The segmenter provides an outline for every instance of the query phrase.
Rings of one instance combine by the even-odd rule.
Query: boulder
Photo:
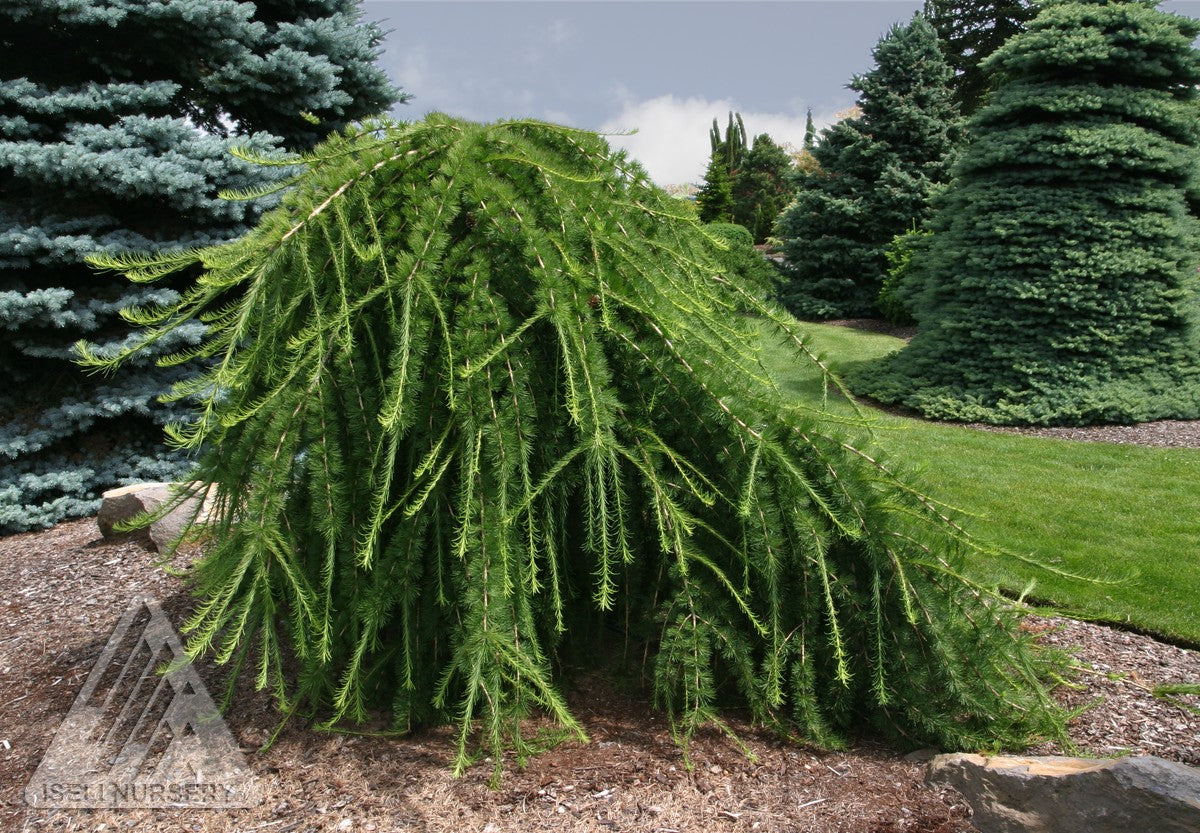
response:
[[[930,782],[953,787],[963,795],[973,812],[972,823],[983,833],[1127,833],[1138,830],[1159,833],[1197,833],[1200,829],[1200,769],[1152,756],[1094,759],[1059,757],[987,757],[969,754],[938,755],[930,763],[926,775]]]
[[[135,484],[106,491],[102,496],[102,504],[96,520],[102,535],[107,538],[125,534],[161,553],[166,552],[171,542],[178,538],[195,513],[200,496],[193,496],[162,518],[143,528],[127,533],[119,533],[114,527],[143,513],[155,511],[173,497],[173,484],[157,482]],[[208,513],[208,507],[203,507],[198,522],[205,523]]]

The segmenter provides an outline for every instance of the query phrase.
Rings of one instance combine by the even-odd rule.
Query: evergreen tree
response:
[[[788,154],[765,133],[756,136],[750,150],[743,155],[740,165],[733,177],[731,185],[733,203],[732,220],[750,231],[756,244],[765,242],[772,232],[776,218],[787,201],[790,190],[789,177],[791,166]]]
[[[811,152],[815,146],[816,136],[816,132],[811,108],[807,109],[805,133],[803,141],[803,149]]]
[[[732,220],[734,205],[732,182],[724,158],[719,154],[714,154],[710,159],[704,178],[703,184],[696,196],[696,203],[701,221],[726,223]]]
[[[986,65],[1000,79],[990,100],[970,124],[973,137],[940,210],[930,245],[913,261],[922,281],[911,302],[921,330],[908,347],[857,382],[863,393],[918,409],[929,417],[998,423],[1083,424],[1200,416],[1200,302],[1197,283],[1197,90],[1200,62],[1192,44],[1200,30],[1200,22],[1160,12],[1151,2],[1049,2],[1027,30],[1004,45]]]
[[[138,287],[91,272],[81,261],[88,253],[201,247],[242,234],[260,211],[258,204],[217,199],[219,189],[252,189],[287,172],[250,164],[229,155],[235,143],[262,153],[278,145],[306,149],[331,130],[390,105],[397,95],[373,63],[382,34],[376,26],[358,24],[356,0],[261,0],[254,4],[219,0],[93,0],[7,0],[0,7],[0,328],[6,332],[0,347],[0,531],[26,529],[94,511],[101,490],[130,481],[176,477],[184,459],[163,447],[162,427],[174,414],[155,400],[188,371],[158,367],[147,353],[136,371],[117,381],[88,378],[73,364],[72,343],[82,336],[117,350],[131,334],[117,315],[122,307],[170,303],[176,296],[174,286]],[[197,323],[158,345],[163,355],[193,349],[203,328]]]
[[[1034,14],[1034,4],[1028,0],[925,0],[925,15],[938,33],[946,59],[956,73],[953,82],[956,100],[963,115],[974,114],[989,89],[988,77],[981,67],[982,62],[1011,37],[1021,31]]]
[[[918,14],[906,25],[894,25],[874,50],[875,68],[849,85],[858,92],[861,114],[843,120],[824,130],[814,152],[817,170],[797,175],[798,196],[777,221],[776,236],[781,238],[787,273],[779,298],[796,314],[807,319],[875,315],[876,299],[887,270],[884,249],[896,235],[924,222],[930,211],[929,200],[938,185],[947,181],[954,150],[960,135],[959,122],[947,83],[952,72],[940,54],[934,29]]]
[[[764,133],[755,138],[753,147],[748,143],[746,130],[741,114],[730,112],[723,137],[715,118],[710,131],[711,156],[702,187],[697,197],[701,220],[708,222],[733,222],[743,226],[753,234],[755,242],[763,242],[769,235],[789,189],[787,179],[790,163],[789,156]]]
[[[202,316],[213,323],[201,349],[215,359],[209,373],[177,392],[201,395],[192,422],[175,432],[179,443],[204,450],[195,489],[215,484],[217,520],[194,576],[200,599],[188,648],[255,667],[260,685],[273,684],[285,708],[317,707],[336,719],[364,719],[368,706],[391,706],[400,726],[447,719],[460,723],[459,767],[467,765],[477,736],[499,770],[509,743],[523,756],[519,718],[536,706],[582,734],[560,696],[554,658],[575,654],[591,665],[622,630],[649,656],[656,698],[685,737],[702,722],[717,721],[718,695],[738,695],[758,719],[823,740],[860,727],[950,747],[1022,743],[1030,732],[1061,732],[1061,713],[1039,682],[1040,658],[1017,626],[1013,608],[961,578],[961,547],[972,543],[931,501],[820,417],[788,405],[759,362],[760,326],[804,360],[804,343],[787,316],[760,302],[719,261],[723,244],[598,136],[528,121],[481,126],[435,115],[420,124],[378,124],[318,147],[297,185],[251,234],[231,244],[171,255],[96,259],[141,281],[198,264],[203,274],[179,303],[141,315],[147,344]]]
[[[715,117],[710,132],[711,157],[722,159],[728,175],[732,177],[739,167],[748,148],[746,129],[741,114],[730,112],[728,118],[728,122],[723,138]]]

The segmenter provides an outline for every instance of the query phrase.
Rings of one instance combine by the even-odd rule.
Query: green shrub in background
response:
[[[755,248],[751,232],[743,226],[735,223],[715,223],[706,225],[704,229],[719,240],[727,248],[717,247],[716,257],[726,273],[736,278],[759,299],[767,299],[774,290],[779,277],[778,269]]]
[[[731,179],[723,155],[714,153],[707,166],[703,183],[696,195],[696,206],[700,219],[706,222],[727,223],[732,221],[734,202]]]
[[[732,177],[731,185],[734,202],[732,221],[748,229],[752,235],[752,243],[765,243],[773,231],[775,222],[781,210],[791,198],[791,186],[790,181],[791,161],[786,151],[774,142],[768,134],[762,132],[754,138],[752,147],[742,155],[738,168]]]
[[[777,215],[789,199],[790,185],[788,181],[791,164],[788,154],[765,133],[758,134],[751,144],[741,115],[730,112],[723,137],[715,118],[709,133],[711,156],[697,200],[701,219],[706,222],[739,224],[751,232],[753,243],[764,243],[772,231]]]
[[[932,232],[915,228],[895,237],[884,252],[888,267],[877,301],[877,307],[885,319],[898,326],[910,326],[916,323],[910,307],[913,258],[918,249],[928,244],[928,238]]]
[[[1198,278],[1197,110],[1200,55],[1193,47],[1200,21],[1160,12],[1150,2],[1048,2],[1024,32],[1013,37],[984,64],[999,78],[993,94],[968,127],[972,136],[930,227],[936,232],[922,258],[911,304],[921,330],[905,349],[853,378],[855,389],[883,401],[904,404],[934,418],[1000,423],[1081,424],[1200,417],[1200,282]]]
[[[189,650],[251,668],[260,686],[272,685],[284,709],[305,708],[339,722],[389,707],[401,727],[449,719],[460,724],[460,769],[477,741],[500,762],[507,746],[525,753],[518,720],[535,706],[582,735],[560,692],[563,658],[595,662],[624,638],[649,655],[655,697],[685,736],[732,697],[761,719],[829,743],[851,729],[873,728],[905,743],[974,748],[1061,730],[1061,716],[1039,681],[1042,660],[1016,626],[1015,613],[963,579],[957,567],[970,540],[923,495],[813,411],[789,407],[759,362],[757,312],[801,362],[808,354],[788,320],[723,271],[714,237],[595,135],[525,120],[482,126],[436,115],[420,123],[381,123],[319,146],[279,208],[238,243],[169,255],[95,260],[146,282],[198,264],[202,273],[180,303],[132,312],[148,345],[198,317],[211,324],[199,353],[214,360],[209,374],[177,391],[202,397],[193,421],[173,433],[178,444],[201,450],[197,488],[215,483],[218,515],[210,547],[193,572],[199,607],[189,624]],[[115,367],[117,360],[86,356],[95,367]]]

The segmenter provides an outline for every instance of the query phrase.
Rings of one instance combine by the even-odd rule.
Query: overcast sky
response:
[[[728,0],[722,2],[611,0],[524,0],[364,0],[364,18],[379,21],[388,33],[381,62],[391,78],[415,98],[393,112],[399,117],[414,120],[433,110],[482,121],[514,117],[533,117],[603,132],[637,131],[635,135],[611,137],[610,141],[629,150],[661,185],[691,182],[701,179],[709,151],[708,131],[715,116],[724,127],[729,110],[740,111],[750,135],[767,132],[778,142],[802,143],[807,107],[820,128],[854,103],[855,93],[845,87],[852,76],[872,68],[871,50],[892,24],[907,21],[924,4],[918,0]],[[1200,17],[1200,1],[1166,0],[1163,9]]]

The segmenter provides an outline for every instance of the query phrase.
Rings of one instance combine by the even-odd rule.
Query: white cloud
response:
[[[430,81],[432,76],[429,55],[425,47],[421,46],[416,46],[405,52],[400,61],[397,73],[397,80],[404,86],[410,90],[425,86]]]
[[[567,51],[577,39],[577,33],[573,25],[565,19],[555,19],[528,32],[521,46],[513,46],[512,61],[529,66],[537,66]]]
[[[571,45],[576,41],[577,33],[574,26],[568,21],[564,19],[555,19],[546,28],[542,37],[551,45],[561,50]]]
[[[729,111],[740,112],[750,138],[765,132],[778,144],[789,143],[797,147],[802,146],[806,124],[806,111],[790,112],[753,112],[739,107],[735,101],[723,99],[678,98],[671,94],[643,101],[627,100],[621,113],[603,124],[600,131],[613,133],[637,129],[636,135],[609,137],[611,145],[625,149],[645,166],[653,180],[662,185],[701,182],[710,153],[709,131],[714,117],[724,132]],[[818,130],[834,121],[833,114],[814,114],[814,121]]]
[[[401,118],[416,118],[432,109],[455,112],[461,99],[457,91],[445,82],[428,47],[420,43],[408,49],[397,61],[393,79],[408,93],[414,96],[410,105],[395,110]]]

